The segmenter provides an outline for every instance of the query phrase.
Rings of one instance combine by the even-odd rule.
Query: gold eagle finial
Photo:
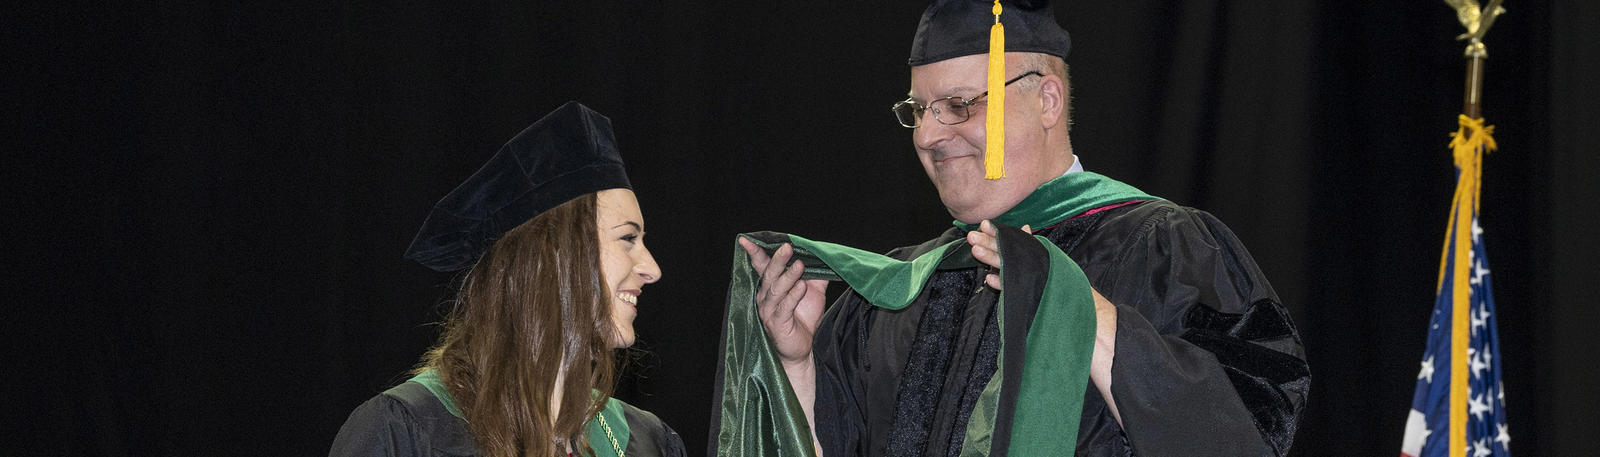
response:
[[[1487,54],[1481,41],[1497,17],[1507,11],[1500,5],[1503,0],[1489,0],[1487,7],[1481,8],[1477,0],[1443,0],[1456,11],[1458,19],[1467,31],[1456,38],[1460,40],[1465,40],[1469,42],[1466,52],[1468,56],[1482,57]]]

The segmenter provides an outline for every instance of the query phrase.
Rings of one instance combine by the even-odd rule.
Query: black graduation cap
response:
[[[408,248],[405,257],[437,271],[448,272],[468,268],[503,234],[543,212],[584,194],[615,188],[631,188],[615,143],[612,127],[608,118],[575,101],[571,101],[542,118],[511,139],[475,173],[437,203]]]
[[[908,63],[911,67],[958,57],[989,52],[989,35],[996,16],[991,12],[992,2],[983,0],[937,0],[925,10],[914,36]],[[1068,32],[1058,25],[1048,0],[1026,1],[1001,1],[1005,11],[999,18],[1006,30],[1005,50],[1011,52],[1032,52],[1050,54],[1065,59],[1070,49],[1070,38]]]

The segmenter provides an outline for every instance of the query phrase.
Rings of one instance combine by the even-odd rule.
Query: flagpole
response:
[[[1476,42],[1476,53],[1473,45],[1469,45],[1467,53],[1468,60],[1466,76],[1463,114],[1472,119],[1481,119],[1481,97],[1484,63],[1486,56],[1481,42]]]
[[[1480,9],[1476,0],[1444,0],[1456,9],[1457,17],[1468,31],[1456,38],[1469,42],[1464,53],[1468,60],[1461,127],[1452,143],[1456,164],[1459,170],[1449,232],[1451,240],[1448,251],[1452,251],[1450,292],[1452,297],[1448,439],[1448,456],[1465,457],[1467,444],[1468,362],[1466,357],[1470,332],[1470,312],[1468,275],[1470,267],[1471,229],[1477,208],[1482,153],[1485,147],[1494,147],[1481,117],[1483,68],[1487,53],[1482,39],[1497,16],[1505,11],[1500,6],[1501,0],[1490,0],[1486,8]]]
[[[1487,6],[1480,9],[1476,0],[1444,0],[1456,10],[1458,18],[1467,31],[1456,38],[1469,42],[1464,53],[1468,60],[1463,114],[1473,119],[1481,119],[1481,98],[1484,62],[1487,56],[1486,48],[1481,40],[1496,18],[1506,10],[1500,6],[1503,0],[1490,0]]]

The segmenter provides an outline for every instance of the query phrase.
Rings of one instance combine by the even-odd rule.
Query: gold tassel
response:
[[[1451,220],[1456,220],[1457,213],[1465,209],[1460,203],[1464,201],[1472,203],[1470,211],[1475,214],[1478,209],[1478,197],[1480,193],[1482,160],[1483,154],[1497,150],[1497,144],[1492,135],[1495,127],[1484,125],[1485,120],[1481,118],[1471,118],[1463,114],[1458,116],[1458,131],[1451,133],[1452,139],[1448,146],[1452,149],[1454,163],[1460,172],[1458,176],[1458,182],[1452,201],[1457,203],[1452,207]],[[1442,289],[1444,274],[1444,265],[1450,250],[1450,240],[1446,239],[1445,249],[1441,254],[1438,284]]]
[[[987,78],[988,100],[986,127],[985,179],[993,180],[1004,177],[1004,112],[1005,90],[1005,49],[1004,28],[1000,22],[1001,6],[999,0],[995,0],[992,9],[996,21],[991,28]]]
[[[1444,257],[1453,250],[1454,257],[1452,276],[1451,368],[1449,433],[1452,441],[1451,450],[1456,453],[1457,443],[1465,443],[1468,411],[1468,365],[1465,356],[1468,352],[1468,339],[1470,335],[1470,289],[1469,280],[1473,222],[1478,213],[1483,155],[1498,148],[1492,136],[1493,126],[1485,126],[1482,118],[1471,118],[1463,114],[1458,117],[1459,130],[1453,134],[1450,145],[1459,174],[1451,212],[1452,219],[1449,229],[1454,239],[1447,238],[1446,252],[1441,254],[1440,289],[1443,294]]]

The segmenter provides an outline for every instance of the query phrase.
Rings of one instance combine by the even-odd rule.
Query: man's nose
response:
[[[954,126],[946,125],[939,121],[934,114],[932,110],[928,110],[922,118],[919,126],[913,129],[913,136],[914,144],[920,149],[931,149],[950,137],[950,133]]]

